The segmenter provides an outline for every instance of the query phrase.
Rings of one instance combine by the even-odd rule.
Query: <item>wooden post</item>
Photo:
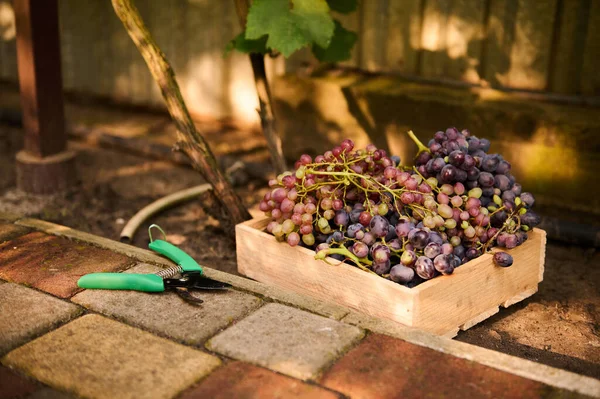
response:
[[[65,129],[60,54],[58,10],[58,0],[14,0],[17,34],[17,55],[24,134],[24,149],[17,154],[17,184],[23,191],[39,194],[47,194],[65,190],[75,181],[74,160],[74,153],[67,150],[67,137]]]

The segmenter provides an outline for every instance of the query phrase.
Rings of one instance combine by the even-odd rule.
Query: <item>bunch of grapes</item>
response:
[[[364,270],[410,287],[437,276],[451,274],[455,268],[487,251],[493,246],[513,248],[527,239],[527,231],[539,222],[539,217],[529,209],[534,201],[532,194],[521,192],[521,187],[510,173],[510,164],[496,154],[488,154],[489,141],[471,136],[468,131],[452,128],[436,133],[427,148],[409,131],[419,148],[414,167],[402,166],[399,159],[372,145],[356,150],[351,140],[345,140],[338,146],[314,158],[304,154],[296,163],[293,172],[285,172],[269,182],[270,189],[258,206],[271,219],[266,231],[292,246],[301,245],[315,250],[317,259],[335,258],[341,261],[349,261]],[[506,267],[513,263],[509,254],[502,252],[494,255],[495,264]]]

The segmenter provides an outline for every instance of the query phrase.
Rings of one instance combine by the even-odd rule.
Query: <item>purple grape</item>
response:
[[[495,154],[490,154],[492,155],[487,155],[483,157],[481,165],[481,167],[484,171],[489,172],[495,172],[500,161],[497,155]]]
[[[409,221],[409,220],[401,218],[398,222],[395,227],[395,229],[397,236],[401,238],[406,237],[407,237],[410,231],[414,229],[414,224]]]
[[[538,225],[541,221],[541,217],[534,212],[535,211],[529,210],[524,214],[520,216],[520,218],[521,224],[526,225],[531,228],[532,228]]]
[[[487,152],[488,152],[491,144],[489,140],[484,138],[483,138],[481,139],[480,140],[480,147],[482,151]]]
[[[347,236],[351,238],[355,238],[358,231],[364,231],[364,227],[362,224],[358,223],[355,223],[348,226],[346,233]]]
[[[495,186],[501,190],[502,191],[504,191],[509,190],[511,185],[510,180],[507,176],[500,174],[498,174],[494,177],[495,181]]]
[[[441,246],[444,242],[443,237],[442,239],[441,235],[437,232],[434,231],[429,233],[429,242],[432,243],[436,243]]]
[[[443,158],[437,158],[433,159],[431,167],[433,172],[437,173],[442,171],[441,170],[446,166],[446,164]]]
[[[438,244],[433,242],[429,242],[424,249],[424,255],[431,259],[433,259],[441,253],[441,246]]]
[[[467,154],[466,154],[463,162],[461,166],[460,166],[462,170],[469,171],[469,170],[474,168],[476,163],[474,158],[471,155]]]
[[[372,233],[368,232],[367,231],[364,235],[364,236],[361,241],[367,245],[370,246],[374,244],[376,240],[376,238]]]
[[[516,198],[516,194],[510,190],[508,190],[503,192],[501,198],[503,201],[504,202],[509,202],[514,204]]]
[[[487,172],[481,172],[479,176],[478,181],[482,188],[483,187],[493,187],[495,181],[494,177],[491,173]]]
[[[385,239],[386,242],[388,242],[396,238],[397,238],[395,227],[390,223],[388,223],[388,230],[386,235],[384,239]]]
[[[431,259],[425,256],[421,256],[416,259],[415,265],[415,270],[418,275],[422,278],[426,280],[430,279],[435,277],[435,269],[433,263]]]
[[[493,256],[493,260],[495,264],[501,267],[508,267],[512,265],[513,263],[513,257],[509,254],[505,252],[496,252]]]
[[[468,248],[465,253],[465,257],[470,260],[474,259],[481,255],[481,251],[476,248],[475,248],[471,247],[473,248]]]
[[[535,199],[533,195],[531,193],[527,192],[523,192],[520,194],[520,198],[523,203],[524,203],[526,208],[530,208],[534,205],[535,201]]]
[[[390,249],[396,251],[400,251],[402,248],[402,242],[397,238],[395,238],[388,241],[386,240],[387,243]]]
[[[385,274],[389,272],[391,267],[391,263],[389,259],[385,260],[387,261],[379,262],[373,262],[372,267],[373,271],[379,275],[381,275]]]
[[[359,241],[354,243],[350,249],[351,252],[359,258],[364,258],[368,256],[369,252],[369,247],[364,243]]]
[[[417,259],[417,256],[414,251],[410,250],[406,250],[402,253],[400,261],[403,265],[408,266],[413,266]]]
[[[459,260],[465,257],[465,253],[466,251],[464,247],[465,246],[459,245],[455,247],[454,246],[452,254],[454,254]]]
[[[457,173],[457,168],[451,165],[447,165],[442,168],[442,169],[440,173],[441,181],[444,183],[453,183],[456,181]]]
[[[515,234],[508,234],[506,237],[505,242],[505,246],[507,249],[511,249],[516,247],[518,244],[518,240]]]
[[[453,127],[446,129],[445,133],[448,140],[455,140],[460,137],[459,136],[460,134],[457,128]]]
[[[507,175],[511,168],[511,164],[508,162],[504,160],[501,160],[498,165],[495,172],[498,174],[502,174]]]
[[[370,253],[373,260],[373,262],[381,263],[389,260],[390,256],[390,248],[384,245],[379,243],[378,244],[374,244],[371,248]]]
[[[454,166],[458,167],[464,163],[465,159],[465,153],[461,151],[454,151],[449,154],[448,159],[449,157],[449,163]]]
[[[452,274],[454,270],[454,266],[451,264],[453,255],[449,255],[439,254],[433,261],[433,265],[436,270],[441,273],[445,275]]]
[[[423,249],[427,244],[429,240],[429,233],[426,231],[422,229],[415,229],[413,235],[412,233],[412,237],[409,237],[411,243],[413,244],[415,248],[419,249]]]
[[[407,283],[414,279],[415,273],[413,269],[405,266],[401,264],[399,264],[392,267],[390,271],[390,279],[397,283]]]
[[[511,189],[512,193],[513,191],[515,195],[518,196],[521,194],[522,190],[522,186],[518,183],[514,183]]]
[[[344,210],[338,210],[336,212],[333,220],[335,225],[345,227],[349,225],[350,219],[348,213]]]
[[[369,225],[371,234],[372,233],[377,237],[385,237],[388,233],[389,224],[388,220],[383,217],[379,215],[375,215],[371,220]]]

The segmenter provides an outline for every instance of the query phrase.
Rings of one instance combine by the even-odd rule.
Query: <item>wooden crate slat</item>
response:
[[[314,251],[277,242],[274,237],[264,232],[269,219],[255,219],[236,226],[238,269],[240,273],[261,282],[344,305],[375,317],[383,318],[428,331],[440,335],[452,337],[461,329],[467,329],[496,313],[500,306],[509,306],[535,293],[543,270],[545,243],[545,231],[534,229],[530,234],[530,238],[520,246],[509,251],[514,259],[514,266],[502,269],[493,264],[491,254],[486,254],[457,268],[452,276],[440,276],[411,289],[374,275],[366,273],[355,267],[329,259],[336,267],[314,259]]]

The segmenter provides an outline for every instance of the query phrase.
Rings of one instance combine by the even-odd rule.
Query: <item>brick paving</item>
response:
[[[133,260],[122,255],[84,244],[38,232],[34,232],[0,244],[0,278],[14,282],[28,285],[62,298],[68,298],[80,290],[75,283],[84,274],[95,272],[120,271],[133,264]]]
[[[104,239],[74,232],[66,228],[29,219],[27,226],[69,236],[70,240],[31,230],[10,227],[14,217],[7,218],[0,214],[0,234],[10,234],[4,244],[0,239],[0,278],[13,282],[0,281],[0,357],[0,399],[18,397],[64,399],[82,396],[93,398],[348,398],[532,398],[600,396],[600,381],[442,338],[352,312],[345,308],[316,301],[255,282],[206,268],[209,277],[229,281],[234,287],[224,293],[197,292],[206,301],[198,306],[191,305],[172,293],[153,294],[127,291],[85,290],[77,294],[76,280],[82,274],[100,271],[155,273],[159,267],[140,262],[158,259],[148,252]]]
[[[25,227],[7,223],[0,222],[0,244],[12,239],[26,234],[32,230]]]
[[[281,375],[266,369],[242,362],[235,361],[216,371],[198,385],[187,391],[182,395],[181,399],[201,399],[208,398],[217,399],[240,398],[251,399],[280,398],[303,399],[339,399],[343,397],[339,394],[315,385],[306,383],[293,378]]]

